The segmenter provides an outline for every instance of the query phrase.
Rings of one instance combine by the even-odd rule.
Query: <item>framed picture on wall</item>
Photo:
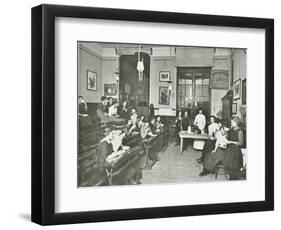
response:
[[[242,105],[246,105],[247,101],[246,98],[247,100],[246,95],[246,86],[247,88],[246,84],[246,80],[245,78],[242,82]]]
[[[97,89],[97,76],[96,72],[95,72],[88,70],[87,71],[87,89],[90,90],[96,91]]]
[[[241,89],[241,79],[238,80],[233,83],[233,99],[236,100],[240,99]]]
[[[160,71],[159,76],[159,81],[162,82],[170,82],[171,80],[170,75],[170,71]]]
[[[115,83],[111,84],[104,84],[104,95],[107,96],[115,96],[117,93],[117,87]]]
[[[31,220],[39,224],[46,225],[170,217],[274,210],[274,91],[274,23],[273,19],[250,18],[210,15],[69,6],[43,4],[32,8],[32,162],[32,196]],[[130,106],[140,98],[134,89],[143,83],[135,76],[129,76],[123,85],[122,73],[130,68],[136,71],[136,54],[131,59],[133,64],[120,68],[120,90],[116,90],[117,84],[104,84],[104,82],[116,83],[115,78],[109,81],[107,74],[96,77],[99,69],[103,69],[108,54],[114,71],[123,54],[117,55],[119,47],[130,48],[130,55],[142,49],[154,51],[151,64],[145,71],[154,70],[149,87],[144,87],[150,94],[146,110],[151,102],[158,114],[166,116],[174,115],[178,92],[185,92],[185,105],[195,101],[197,95],[203,103],[207,100],[203,93],[209,91],[208,79],[197,79],[196,72],[192,71],[192,86],[188,83],[189,75],[183,75],[184,90],[177,90],[179,84],[169,88],[167,83],[171,77],[170,72],[162,71],[158,79],[160,61],[164,62],[172,55],[178,63],[190,62],[190,67],[197,63],[199,52],[203,55],[199,64],[209,69],[215,55],[213,47],[228,47],[225,55],[239,55],[234,58],[235,70],[245,69],[244,61],[249,60],[246,67],[248,76],[255,76],[254,84],[248,83],[248,107],[249,111],[247,119],[257,123],[266,129],[257,133],[255,126],[244,127],[247,134],[247,146],[242,146],[248,154],[248,165],[260,166],[244,168],[239,156],[239,168],[234,167],[216,176],[212,174],[199,176],[198,168],[203,168],[196,160],[200,150],[189,148],[183,151],[170,140],[170,129],[165,125],[162,131],[156,135],[149,135],[149,129],[145,126],[145,140],[129,137],[126,146],[121,139],[128,137],[124,131],[124,119],[118,116],[117,103],[107,114],[105,107],[104,95],[116,95],[117,99],[124,98]],[[232,91],[224,106],[221,101],[224,91],[215,90],[212,98],[219,108],[222,104],[222,117],[231,113]],[[78,105],[82,100],[77,100],[80,95],[85,97],[86,103],[97,111],[90,116],[78,113]],[[208,139],[208,135],[200,135],[193,133],[179,132],[182,148],[184,139]],[[242,88],[239,79],[232,87],[235,99],[240,98]],[[124,102],[121,112],[127,117],[130,108]],[[174,64],[168,69],[176,73],[180,65]],[[178,37],[176,42],[163,34],[173,34]],[[212,196],[206,196],[206,191],[212,189]],[[97,50],[100,57],[89,55]],[[240,47],[247,49],[248,59]],[[224,183],[212,183],[217,180],[228,181]],[[241,156],[238,146],[234,151]],[[89,120],[90,126],[81,126]],[[238,123],[240,119],[234,119],[233,124]],[[219,172],[218,168],[210,168],[215,172]],[[98,94],[87,90],[98,90]],[[164,175],[162,171],[168,171],[169,175]],[[214,155],[209,151],[210,160]],[[260,103],[256,103],[257,98],[261,98]],[[239,113],[241,104],[237,102]],[[198,179],[198,183],[194,183],[194,179]],[[154,197],[152,201],[146,197]]]
[[[232,114],[237,114],[237,103],[233,103],[232,106]]]
[[[159,104],[162,105],[169,105],[170,103],[170,97],[169,88],[167,87],[160,86],[159,89]]]

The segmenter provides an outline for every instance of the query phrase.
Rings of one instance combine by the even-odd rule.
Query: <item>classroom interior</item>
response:
[[[232,121],[234,116],[238,119],[237,126],[243,135],[243,140],[239,147],[242,161],[235,175],[240,180],[246,180],[247,153],[246,148],[246,77],[247,49],[241,48],[194,47],[183,46],[89,42],[78,41],[77,46],[78,60],[77,64],[78,72],[78,104],[77,183],[78,187],[116,185],[131,185],[173,183],[224,181],[229,181],[233,172],[226,167],[223,159],[216,163],[211,171],[202,174],[205,169],[203,156],[202,152],[206,150],[207,142],[215,136],[209,129],[211,116],[224,130],[232,130]],[[196,118],[199,113],[205,117],[204,127],[200,128]],[[115,134],[122,139],[116,149],[112,139]],[[188,118],[188,124],[185,129],[182,123],[185,113]],[[217,142],[215,137],[209,152],[211,153]],[[136,123],[137,129],[130,128]],[[153,124],[157,124],[155,130]]]

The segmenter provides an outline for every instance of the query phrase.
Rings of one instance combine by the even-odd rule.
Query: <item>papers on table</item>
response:
[[[107,163],[111,163],[116,161],[122,157],[123,155],[127,153],[130,148],[131,147],[125,146],[123,146],[122,150],[121,150],[114,152],[107,156],[106,161]]]

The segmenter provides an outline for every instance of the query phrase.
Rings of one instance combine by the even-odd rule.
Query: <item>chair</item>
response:
[[[224,175],[225,179],[227,179],[228,181],[229,177],[228,179],[228,174],[224,167],[223,163],[220,161],[217,165],[215,169],[215,179],[217,179],[218,175]]]

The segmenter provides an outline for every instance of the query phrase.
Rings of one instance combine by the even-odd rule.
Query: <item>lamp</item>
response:
[[[141,61],[140,57],[141,47],[139,44],[138,56],[138,60],[137,67],[139,79],[141,82],[143,78],[144,65],[143,58]]]

